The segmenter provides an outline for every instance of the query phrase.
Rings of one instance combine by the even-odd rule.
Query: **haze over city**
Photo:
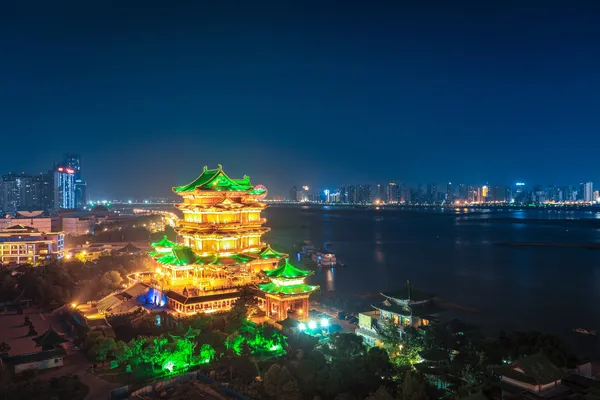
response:
[[[559,2],[430,2],[415,4],[392,2],[320,2],[236,4],[169,3],[153,1],[119,3],[41,2],[34,7],[17,2],[5,5],[0,17],[1,49],[6,56],[0,66],[0,131],[7,144],[27,143],[27,154],[8,150],[0,161],[0,172],[44,172],[66,152],[80,153],[92,193],[100,197],[155,196],[168,194],[170,187],[191,180],[203,165],[223,164],[231,176],[248,174],[275,194],[286,195],[293,184],[320,187],[393,180],[414,184],[430,182],[569,184],[599,180],[593,169],[598,140],[598,71],[600,30],[597,21],[600,3],[579,1],[576,5]]]

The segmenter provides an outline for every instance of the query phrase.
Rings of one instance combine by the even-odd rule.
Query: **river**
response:
[[[360,292],[378,292],[400,287],[408,280],[418,287],[436,294],[443,299],[474,310],[456,315],[461,319],[480,324],[488,334],[497,334],[500,330],[537,329],[565,336],[573,327],[600,328],[600,250],[591,250],[584,247],[524,247],[500,244],[507,242],[515,243],[536,242],[559,243],[600,243],[600,228],[565,226],[560,222],[600,218],[600,213],[580,211],[567,212],[551,211],[478,211],[456,210],[414,211],[359,209],[311,206],[299,207],[270,207],[264,213],[272,230],[264,237],[275,249],[294,254],[303,240],[312,240],[317,247],[329,242],[339,258],[348,268],[319,269],[311,281],[321,285],[322,290],[333,291],[341,295]],[[523,219],[521,224],[513,219]]]

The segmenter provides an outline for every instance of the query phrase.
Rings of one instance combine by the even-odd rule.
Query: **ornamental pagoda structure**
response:
[[[290,264],[288,259],[286,258],[283,264],[279,267],[273,270],[264,271],[264,274],[269,278],[270,282],[258,285],[258,288],[265,293],[266,299],[265,309],[267,316],[277,321],[283,320],[287,318],[291,313],[296,320],[305,320],[308,318],[309,298],[310,294],[319,289],[319,286],[313,286],[305,284],[304,280],[315,272],[300,269]]]
[[[264,282],[262,272],[275,269],[286,255],[276,251],[261,241],[262,235],[270,230],[264,226],[266,219],[261,217],[261,212],[267,205],[261,201],[267,193],[265,187],[254,187],[246,175],[241,179],[230,179],[219,164],[217,169],[204,168],[202,174],[190,184],[173,188],[174,192],[183,198],[183,202],[175,206],[184,214],[175,229],[182,243],[176,244],[164,237],[161,241],[152,244],[154,251],[150,253],[160,265],[156,272],[167,297],[169,306],[181,313],[227,311],[239,296],[240,286]],[[259,299],[259,304],[264,304],[264,299]]]

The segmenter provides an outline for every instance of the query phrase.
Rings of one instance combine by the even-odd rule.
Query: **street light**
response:
[[[316,329],[317,325],[316,322],[311,320],[312,321],[309,321],[308,325],[309,329],[313,330]]]
[[[329,320],[325,318],[322,318],[320,323],[321,327],[325,328],[329,326]]]
[[[304,323],[300,323],[298,326],[298,329],[301,331],[305,331],[306,329],[306,325]]]

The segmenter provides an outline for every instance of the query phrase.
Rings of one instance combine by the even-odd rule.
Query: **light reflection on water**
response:
[[[272,231],[264,238],[278,250],[287,252],[298,251],[292,247],[307,239],[320,248],[324,242],[332,242],[338,259],[349,267],[318,271],[311,282],[338,293],[379,292],[400,287],[408,278],[416,285],[436,293],[443,298],[467,307],[476,308],[480,313],[458,316],[463,319],[483,324],[495,329],[524,329],[569,330],[573,327],[600,328],[600,252],[576,247],[535,247],[500,245],[505,242],[600,242],[600,230],[579,228],[566,230],[564,226],[531,223],[485,222],[487,218],[551,219],[600,218],[600,213],[529,211],[470,213],[454,216],[454,209],[447,215],[423,212],[349,211],[288,209],[271,207],[265,213]],[[556,323],[558,315],[561,323]]]

